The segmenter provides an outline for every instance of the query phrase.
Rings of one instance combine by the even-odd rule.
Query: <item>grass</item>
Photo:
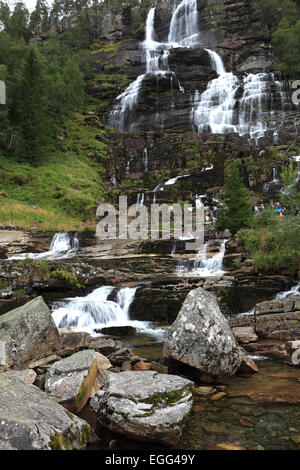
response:
[[[105,144],[96,139],[98,132],[97,127],[85,125],[82,115],[75,115],[66,128],[66,135],[60,149],[55,152],[49,153],[49,158],[37,166],[24,162],[17,162],[3,157],[0,162],[0,220],[0,224],[14,224],[28,229],[34,227],[40,230],[53,230],[57,231],[82,230],[95,227],[95,215],[97,203],[102,200],[103,189],[101,183],[102,164],[94,162],[96,157],[104,159],[107,157]]]
[[[238,237],[246,250],[254,260],[254,267],[257,272],[269,274],[281,272],[279,273],[295,276],[300,268],[300,217],[289,217],[281,218],[270,211],[266,209],[265,213],[255,217],[251,227],[238,232]]]

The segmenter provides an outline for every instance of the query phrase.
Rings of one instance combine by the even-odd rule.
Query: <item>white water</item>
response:
[[[209,242],[205,244],[203,248],[198,253],[197,257],[192,260],[185,260],[180,261],[176,269],[179,274],[184,274],[188,273],[191,275],[195,275],[201,277],[205,277],[220,276],[224,274],[223,265],[223,261],[226,249],[226,244],[228,240],[222,240],[220,248],[217,254],[213,256],[209,256],[208,250],[209,246]],[[192,265],[190,268],[191,261],[192,261]]]
[[[168,39],[168,43],[174,47],[178,47],[180,45],[187,47],[190,47],[198,42],[199,33],[198,26],[198,21],[197,0],[183,0],[177,7],[174,12],[171,21],[170,25],[170,29]]]
[[[210,56],[212,68],[217,72],[219,77],[208,83],[207,90],[201,95],[197,90],[192,98],[193,103],[190,118],[192,126],[200,132],[224,133],[233,132],[246,137],[252,143],[259,144],[268,130],[273,136],[273,140],[277,142],[278,136],[274,122],[269,120],[276,113],[274,103],[279,110],[286,110],[290,105],[289,93],[285,89],[284,83],[277,81],[272,73],[248,74],[241,80],[230,72],[226,72],[224,64],[218,53],[209,49],[205,49]],[[195,47],[201,45],[201,31],[199,31],[198,4],[197,0],[182,0],[174,9],[170,24],[168,43],[158,43],[155,31],[155,8],[150,9],[146,23],[145,39],[141,46],[146,56],[146,69],[145,74],[139,76],[122,94],[117,97],[117,104],[110,114],[109,121],[111,125],[121,132],[134,127],[134,117],[143,81],[147,74],[151,74],[157,77],[170,75],[172,89],[174,76],[177,81],[179,90],[185,92],[174,74],[169,68],[168,59],[171,48],[180,47]],[[155,125],[163,129],[165,113],[161,113],[157,109]],[[171,108],[175,106],[172,100]]]
[[[137,205],[139,207],[143,206],[144,204],[145,194],[143,193],[138,193],[137,198],[136,206]]]
[[[285,291],[277,294],[274,300],[281,300],[286,298],[292,295],[296,295],[300,294],[300,283],[298,283],[298,284],[292,287],[289,291]]]
[[[71,257],[75,255],[79,248],[79,241],[76,233],[72,240],[68,233],[60,232],[62,233],[56,233],[53,237],[50,246],[49,251],[42,253],[26,253],[18,254],[8,258],[10,260],[35,259],[58,259],[67,258]]]
[[[299,182],[300,180],[300,156],[292,156],[294,157],[290,157],[296,162],[298,168],[298,172],[296,176],[296,181]]]
[[[273,300],[280,300],[285,299],[293,295],[300,295],[300,283],[296,284],[298,285],[293,286],[290,290],[281,292],[277,294]],[[253,316],[254,314],[255,308],[253,308],[253,309],[247,312],[242,313],[235,315],[234,315],[230,318],[239,318],[247,316]]]
[[[264,184],[263,189],[263,191],[268,191],[274,186],[276,186],[280,184],[281,182],[279,177],[279,173],[277,168],[273,168],[272,170],[272,174],[273,176],[272,180]]]
[[[66,299],[65,305],[59,307],[52,312],[53,319],[57,327],[63,329],[70,329],[74,331],[85,331],[94,336],[98,334],[93,330],[114,326],[130,326],[134,327],[140,332],[156,336],[161,336],[161,330],[152,330],[150,327],[150,322],[146,322],[130,320],[130,307],[134,299],[137,287],[131,288],[127,287],[119,290],[117,294],[116,301],[107,300],[109,296],[114,291],[115,287],[111,286],[103,286],[84,297],[77,297],[70,299]]]

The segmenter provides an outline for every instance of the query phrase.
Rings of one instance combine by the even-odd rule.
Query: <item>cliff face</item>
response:
[[[272,179],[272,168],[279,165],[271,150],[264,158],[258,156],[261,149],[274,144],[274,129],[265,132],[260,139],[260,150],[245,138],[229,131],[223,134],[198,133],[195,124],[191,118],[197,92],[200,97],[218,75],[212,64],[212,58],[207,49],[217,52],[222,59],[227,72],[233,72],[240,82],[235,91],[237,98],[241,98],[247,85],[243,84],[244,77],[251,73],[269,72],[276,61],[269,39],[265,35],[255,15],[251,0],[197,0],[198,24],[201,45],[196,47],[179,47],[168,49],[168,63],[169,71],[161,74],[146,74],[147,52],[143,46],[146,32],[145,25],[149,12],[140,8],[117,10],[106,7],[103,11],[101,26],[101,41],[92,45],[92,54],[96,57],[97,77],[89,85],[89,93],[98,100],[97,114],[104,125],[112,126],[111,115],[118,102],[117,98],[143,74],[137,99],[130,108],[130,116],[124,115],[124,130],[106,132],[106,138],[100,137],[111,149],[112,161],[103,163],[107,170],[108,190],[129,195],[130,202],[135,202],[138,194],[149,193],[145,202],[153,200],[153,190],[158,183],[180,174],[192,174],[191,179],[184,180],[158,194],[160,201],[166,200],[172,196],[173,200],[193,200],[195,193],[203,194],[212,188],[217,191],[222,187],[224,180],[224,169],[229,161],[236,158],[243,159],[245,184],[255,191],[262,192],[265,183]],[[162,44],[167,42],[174,8],[181,2],[163,1],[161,8],[156,8],[154,19],[155,40]],[[283,112],[275,117],[265,116],[265,121],[279,129],[276,143],[286,143],[297,135],[294,119],[286,119]],[[271,87],[272,110],[289,109],[282,99],[283,94],[288,92],[288,86],[283,77],[273,75]],[[215,170],[200,175],[201,169],[213,164]],[[261,86],[261,94],[265,91],[262,83],[256,82],[251,89]],[[254,115],[258,106],[265,107],[261,103],[253,101]],[[269,83],[271,79],[267,74],[265,80]],[[119,112],[114,124],[118,125]],[[193,186],[193,196],[189,189]],[[256,164],[260,170],[255,170]]]

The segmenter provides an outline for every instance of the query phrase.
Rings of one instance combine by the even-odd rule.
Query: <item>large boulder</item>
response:
[[[24,305],[0,316],[0,367],[9,368],[21,369],[25,368],[31,361],[39,359],[52,354],[55,350],[59,349],[61,339],[50,312],[42,297],[37,297]]]
[[[90,426],[83,420],[68,412],[60,405],[53,400],[46,394],[33,385],[29,385],[14,377],[10,377],[5,374],[0,374],[0,448],[11,448],[19,450],[50,450],[77,449],[84,448],[90,436],[91,432]]]
[[[75,413],[79,413],[90,397],[92,397],[100,387],[104,381],[105,375],[103,371],[108,368],[112,367],[108,359],[93,350],[83,350],[65,359],[54,363],[50,368],[45,381],[45,391],[58,402],[62,404],[67,409]]]
[[[202,373],[215,377],[225,375],[234,375],[243,360],[243,355],[236,342],[236,340],[227,320],[221,312],[219,307],[214,297],[202,288],[199,288],[190,292],[186,298],[180,311],[175,321],[169,329],[165,332],[163,353],[165,360],[173,364],[179,363],[189,366],[198,370]]]
[[[101,390],[97,392],[90,402],[91,409],[96,413],[98,422],[105,427],[134,439],[139,440],[160,442],[167,445],[175,444],[181,436],[183,426],[190,412],[192,405],[193,382],[177,376],[162,374],[153,371],[135,372],[128,371],[109,375]]]

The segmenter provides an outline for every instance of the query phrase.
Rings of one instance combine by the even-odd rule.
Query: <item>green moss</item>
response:
[[[57,433],[56,434],[50,435],[50,441],[49,445],[52,450],[72,450],[72,448],[69,442],[66,437],[61,434]]]
[[[180,390],[174,390],[169,392],[161,393],[156,393],[148,397],[144,402],[152,405],[152,409],[156,407],[157,405],[166,401],[170,405],[172,405],[176,403],[184,397],[188,396],[191,392],[190,386],[187,386]]]
[[[82,445],[86,445],[88,442],[91,435],[90,425],[83,425],[81,428],[81,434],[79,440],[80,444]]]

